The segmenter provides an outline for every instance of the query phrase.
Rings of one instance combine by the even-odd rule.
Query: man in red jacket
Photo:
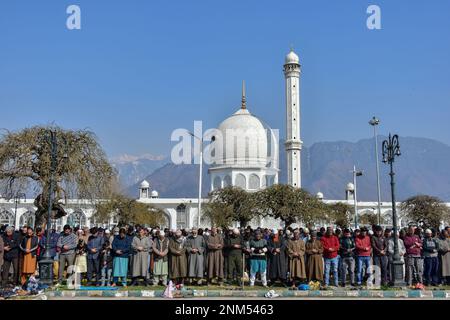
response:
[[[367,234],[367,228],[363,227],[361,230],[360,234],[356,237],[355,241],[357,261],[357,282],[358,286],[362,286],[362,269],[364,264],[366,271],[366,275],[370,275],[371,261],[371,254],[372,250],[371,241],[370,237]]]
[[[320,240],[323,246],[323,256],[325,264],[325,286],[329,286],[330,270],[332,267],[334,284],[338,288],[338,253],[340,247],[339,240],[333,233],[333,228],[328,227],[326,233]]]

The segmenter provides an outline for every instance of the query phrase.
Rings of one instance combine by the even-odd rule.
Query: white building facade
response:
[[[250,113],[246,105],[245,85],[243,82],[241,106],[236,112],[222,122],[216,131],[216,136],[213,136],[216,151],[212,159],[212,164],[209,169],[211,185],[210,190],[217,190],[229,186],[235,186],[250,191],[255,191],[268,186],[278,183],[278,137],[270,127],[257,117]]]

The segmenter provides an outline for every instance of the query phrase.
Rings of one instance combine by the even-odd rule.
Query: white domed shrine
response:
[[[211,190],[215,190],[232,185],[247,190],[257,190],[278,182],[278,138],[274,133],[270,127],[257,117],[250,113],[246,106],[245,85],[243,82],[241,107],[236,112],[226,119],[219,125],[217,135],[214,140],[221,152],[216,152],[213,162],[209,170],[211,177]]]

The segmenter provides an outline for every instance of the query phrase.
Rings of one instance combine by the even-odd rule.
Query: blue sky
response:
[[[193,129],[193,120],[203,120],[205,128],[215,127],[239,107],[241,80],[246,79],[248,108],[284,135],[285,123],[283,60],[292,43],[300,57],[303,70],[301,84],[302,139],[307,146],[319,141],[358,140],[373,135],[368,120],[375,114],[381,119],[380,133],[394,132],[404,136],[430,137],[450,145],[450,2],[445,0],[425,1],[273,1],[257,0],[235,1],[187,0],[177,1],[112,0],[66,1],[62,0],[30,1],[0,1],[0,128],[15,130],[31,125],[54,123],[69,128],[88,128],[95,131],[108,154],[169,154],[173,145],[170,141],[171,132],[177,128]],[[72,4],[80,5],[82,15],[82,30],[67,30],[66,25],[66,8]],[[367,30],[367,6],[375,3],[381,7],[382,30]]]

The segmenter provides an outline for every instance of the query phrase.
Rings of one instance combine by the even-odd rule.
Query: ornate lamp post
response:
[[[395,182],[394,178],[395,174],[393,170],[393,164],[396,156],[400,156],[401,155],[398,135],[393,135],[389,134],[389,138],[383,142],[382,147],[383,163],[388,163],[390,166],[391,187],[392,209],[392,219],[393,223],[394,243],[393,269],[394,279],[392,280],[394,287],[404,287],[406,284],[404,280],[403,267],[403,263],[400,259],[399,250],[398,239],[399,241],[397,230],[398,230],[397,221],[397,217],[395,195]]]
[[[48,213],[47,217],[46,238],[45,251],[42,258],[39,263],[39,270],[40,274],[39,277],[41,282],[47,285],[53,285],[53,259],[50,252],[51,223],[52,211],[54,197],[55,179],[55,174],[57,163],[57,146],[56,131],[51,130],[50,133],[49,141],[51,145],[51,162],[50,183],[48,193],[49,197],[48,202]]]

